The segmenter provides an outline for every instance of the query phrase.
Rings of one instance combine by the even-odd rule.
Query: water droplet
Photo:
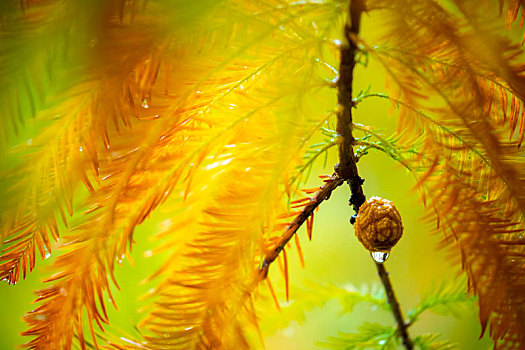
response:
[[[28,139],[26,143],[28,144],[26,145],[32,145],[33,140],[32,139],[31,137],[30,139]]]
[[[382,339],[384,340],[381,340],[377,343],[380,345],[384,345],[386,342],[386,340]]]
[[[389,252],[379,251],[375,251],[377,252],[371,252],[371,255],[374,260],[379,263],[383,263],[384,262],[388,259],[389,255]]]
[[[341,47],[342,41],[338,39],[334,39],[333,42],[335,45],[339,47],[340,45]]]
[[[66,289],[64,288],[60,288],[59,292],[60,292],[61,295],[66,296],[68,295],[66,294],[68,294]]]
[[[83,152],[83,147],[79,147],[79,151],[82,152]]]
[[[149,108],[148,102],[147,99],[144,99],[142,102],[142,107],[146,109]]]
[[[49,252],[46,252],[44,259],[48,259],[51,255]]]

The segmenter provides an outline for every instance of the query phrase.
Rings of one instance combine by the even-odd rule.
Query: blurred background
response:
[[[444,282],[453,284],[463,279],[458,267],[457,251],[437,248],[440,236],[432,234],[433,224],[423,222],[424,208],[416,191],[412,189],[414,181],[408,171],[382,153],[372,151],[358,162],[360,174],[365,180],[364,189],[367,196],[377,195],[393,201],[401,214],[405,228],[403,237],[394,249],[386,265],[404,313],[415,306],[422,295]],[[340,187],[327,202],[323,203],[315,216],[312,242],[307,241],[304,227],[299,232],[306,264],[305,269],[301,268],[295,250],[289,249],[290,277],[291,293],[289,302],[285,303],[284,284],[277,266],[272,266],[270,276],[278,297],[282,303],[282,312],[287,313],[287,305],[302,303],[294,295],[294,286],[304,286],[313,283],[324,285],[331,284],[345,288],[363,290],[381,287],[373,261],[355,237],[349,218],[353,213],[348,204],[349,190],[346,185]],[[293,321],[284,328],[275,330],[275,326],[281,315],[267,296],[266,285],[261,284],[261,293],[267,297],[260,302],[262,311],[259,315],[267,349],[319,349],[318,343],[340,332],[355,332],[363,322],[377,322],[387,325],[394,325],[393,316],[366,303],[358,304],[352,314],[342,314],[342,307],[335,298],[322,307],[316,307],[304,313],[304,320]],[[136,335],[135,326],[139,324],[142,316],[137,309],[145,303],[138,299],[147,293],[149,286],[140,282],[162,263],[162,256],[147,257],[152,233],[162,230],[164,220],[168,219],[161,207],[152,218],[139,227],[135,236],[137,241],[132,254],[136,266],[125,260],[115,272],[122,290],[113,289],[119,309],[115,311],[110,307],[110,317],[115,328]],[[45,270],[53,258],[53,254],[48,260],[38,261],[35,270],[24,280],[20,280],[17,285],[0,284],[0,306],[3,311],[0,320],[0,349],[12,349],[28,340],[19,334],[26,327],[22,319],[25,312],[35,308],[33,291],[42,287],[40,281],[49,273]],[[491,349],[491,341],[486,337],[479,342],[480,328],[477,318],[477,309],[458,309],[459,317],[437,315],[430,312],[424,313],[418,323],[410,329],[411,336],[432,332],[441,333],[443,338],[457,343],[460,349]],[[376,125],[379,119],[386,134],[392,132],[396,117],[390,116],[390,104],[384,101],[365,101],[360,105],[355,117],[360,123]],[[333,164],[337,163],[336,150],[332,148],[325,168],[322,160],[317,163],[305,188],[317,186],[321,181],[316,175],[331,174]],[[371,62],[366,74],[381,75],[381,70]],[[17,142],[25,142],[20,136]]]
[[[303,314],[295,321],[279,323],[289,309],[301,309],[301,298],[293,291],[313,285],[332,285],[350,290],[374,290],[381,287],[374,264],[368,253],[356,239],[349,219],[353,213],[348,204],[349,190],[346,185],[340,187],[315,215],[313,240],[308,242],[304,227],[299,230],[306,266],[301,268],[295,249],[289,249],[290,278],[291,292],[290,301],[285,301],[284,283],[276,265],[270,268],[270,277],[281,303],[282,312],[277,311],[264,285],[260,285],[259,319],[267,349],[320,349],[320,343],[341,332],[354,332],[365,322],[376,322],[386,325],[394,325],[393,316],[368,303],[358,303],[351,314],[344,314],[338,299],[329,300],[324,306],[309,308],[305,305]],[[364,190],[367,197],[379,196],[393,201],[401,213],[405,229],[403,238],[393,250],[386,264],[404,314],[414,307],[423,295],[443,283],[457,284],[465,279],[459,270],[458,252],[453,247],[437,249],[441,237],[432,233],[434,224],[423,222],[424,207],[414,187],[414,180],[407,170],[383,154],[372,151],[358,163],[361,178],[365,179]],[[113,324],[106,330],[132,339],[138,335],[136,327],[144,315],[140,310],[146,303],[139,299],[147,293],[151,285],[140,283],[163,262],[163,255],[149,256],[152,233],[161,231],[170,216],[160,207],[146,223],[138,227],[135,236],[137,243],[133,249],[134,267],[127,259],[118,267],[115,274],[121,288],[112,290],[118,305],[118,311],[108,307]],[[42,287],[41,280],[49,274],[47,267],[53,260],[53,255],[45,261],[38,261],[35,270],[24,280],[15,285],[0,282],[0,349],[11,349],[31,339],[20,335],[25,328],[23,314],[35,307],[33,291]],[[477,307],[457,309],[457,317],[438,315],[427,311],[409,331],[412,336],[433,332],[442,334],[440,339],[456,342],[459,349],[488,349],[493,346],[487,336],[479,341],[480,329],[477,317]],[[396,121],[389,101],[369,99],[360,104],[354,116],[357,123],[376,126],[376,131],[389,135],[394,132]],[[369,88],[374,92],[385,92],[383,70],[371,60],[366,68],[357,67],[355,92]],[[317,176],[331,174],[337,161],[336,148],[330,150],[326,165],[321,160],[316,162],[305,188],[316,187],[322,182]],[[26,129],[11,138],[10,146],[30,142],[31,136],[39,126],[29,121]],[[10,169],[14,161],[7,155],[0,160],[2,170]],[[362,33],[372,33],[374,27],[365,16]],[[333,101],[334,95],[326,97],[328,101]],[[318,106],[322,114],[326,106]],[[0,186],[7,185],[0,181]]]

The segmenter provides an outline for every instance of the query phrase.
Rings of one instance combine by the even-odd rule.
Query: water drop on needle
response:
[[[389,253],[388,252],[374,251],[376,252],[371,252],[371,255],[374,260],[379,263],[383,263],[384,262],[388,259],[389,255]]]

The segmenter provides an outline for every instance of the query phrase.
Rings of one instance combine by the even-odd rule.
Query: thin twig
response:
[[[325,200],[329,199],[333,190],[334,190],[343,183],[343,179],[339,175],[335,174],[330,178],[325,180],[325,185],[319,189],[310,200],[310,202],[304,207],[299,215],[297,215],[287,228],[286,232],[280,237],[279,241],[270,252],[267,253],[260,268],[259,273],[260,280],[266,278],[270,264],[277,258],[279,254],[300,227],[313,213],[318,206]]]
[[[341,56],[339,78],[337,83],[338,93],[337,131],[342,138],[339,148],[339,158],[340,162],[336,167],[336,172],[345,180],[349,183],[351,191],[350,203],[357,214],[361,205],[366,201],[362,187],[363,179],[359,178],[353,146],[355,142],[352,131],[353,122],[352,113],[352,105],[353,107],[352,94],[353,72],[356,63],[355,58],[358,49],[356,44],[361,20],[361,15],[365,8],[364,0],[351,0],[349,6],[349,16],[344,31],[346,41],[341,47]],[[411,350],[413,346],[412,342],[408,335],[407,326],[403,319],[398,301],[396,297],[391,283],[385,268],[383,264],[376,263],[379,275],[385,289],[388,299],[390,305],[398,326],[398,330],[406,349]]]
[[[350,203],[356,212],[365,199],[362,187],[363,180],[359,177],[353,147],[355,140],[352,133],[352,91],[353,73],[356,62],[355,57],[358,50],[355,40],[359,32],[360,22],[362,13],[365,9],[365,5],[363,0],[352,0],[350,3],[349,16],[344,28],[345,42],[341,45],[340,54],[340,58],[339,77],[337,82],[338,98],[337,121],[337,131],[343,141],[339,144],[339,159],[340,161],[335,170],[344,180],[348,182],[351,190],[351,194]]]
[[[265,279],[268,273],[269,266],[278,256],[285,246],[304,222],[309,218],[321,202],[329,198],[333,190],[339,186],[345,181],[349,183],[352,195],[350,201],[356,211],[365,200],[361,185],[363,181],[358,174],[353,147],[354,139],[352,133],[352,91],[353,71],[355,64],[355,56],[357,49],[354,38],[358,35],[361,15],[365,8],[363,0],[352,0],[350,6],[355,10],[349,12],[351,17],[345,25],[344,32],[346,41],[341,48],[341,59],[339,77],[337,84],[338,94],[337,125],[337,131],[341,137],[342,141],[339,145],[339,155],[340,163],[335,166],[335,172],[322,188],[316,193],[309,204],[303,208],[302,212],[294,219],[273,249],[266,255],[259,270],[259,280]]]
[[[339,163],[335,168],[335,172],[330,179],[326,180],[325,184],[311,199],[309,204],[305,206],[299,215],[297,215],[271,251],[267,253],[259,270],[258,281],[263,280],[267,277],[269,266],[277,257],[304,222],[311,216],[316,208],[325,200],[329,199],[332,192],[345,181],[349,183],[351,194],[350,202],[356,213],[364,202],[365,198],[362,187],[363,179],[359,178],[353,146],[355,142],[352,131],[352,93],[353,71],[356,63],[355,58],[357,50],[356,40],[359,30],[361,15],[365,9],[364,0],[350,0],[349,21],[345,25],[344,33],[346,41],[341,47],[341,56],[339,78],[337,83],[338,95],[337,124],[337,131],[342,140],[339,145]],[[398,324],[398,329],[406,348],[410,350],[413,346],[407,332],[407,325],[404,323],[400,308],[385,268],[382,264],[376,264],[378,272],[387,294],[395,318]]]
[[[405,322],[401,311],[400,306],[395,294],[387,271],[383,263],[376,263],[375,264],[377,268],[378,274],[385,289],[387,295],[388,301],[397,323],[399,335],[401,336],[403,343],[406,349],[413,349],[413,344],[408,334],[408,326]]]

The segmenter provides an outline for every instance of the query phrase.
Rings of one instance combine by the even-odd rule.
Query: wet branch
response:
[[[340,50],[340,58],[339,77],[337,83],[338,102],[337,115],[337,132],[343,141],[339,145],[339,158],[340,162],[336,166],[335,171],[349,184],[351,191],[350,202],[357,214],[358,208],[365,202],[365,198],[362,188],[363,181],[359,176],[356,163],[353,146],[355,141],[352,131],[352,86],[355,63],[356,65],[355,57],[358,50],[355,40],[359,32],[361,17],[362,12],[365,10],[365,5],[363,0],[354,0],[350,1],[349,16],[344,28],[344,34],[345,38]]]
[[[364,0],[351,0],[349,7],[349,16],[344,28],[345,41],[342,45],[340,51],[340,58],[339,77],[337,83],[338,102],[337,115],[337,131],[341,140],[339,144],[339,162],[335,167],[335,172],[315,194],[310,201],[294,219],[272,250],[266,254],[259,270],[258,281],[263,280],[267,277],[269,267],[277,258],[286,245],[301,226],[313,213],[316,208],[325,200],[329,199],[332,192],[345,181],[349,184],[351,196],[349,201],[357,215],[360,206],[366,201],[362,186],[364,179],[359,177],[353,146],[355,142],[352,131],[352,109],[353,105],[352,98],[352,88],[354,68],[356,64],[355,57],[358,50],[356,43],[360,25],[361,15],[365,8]],[[404,321],[400,308],[387,272],[383,264],[376,263],[378,274],[385,289],[387,297],[398,326],[398,331],[406,349],[413,350],[413,345],[407,331],[408,326]]]
[[[352,91],[353,71],[355,64],[355,55],[357,51],[357,46],[352,38],[358,35],[361,15],[365,8],[363,0],[352,0],[350,6],[354,10],[349,12],[350,17],[344,27],[345,42],[341,48],[341,58],[339,77],[337,84],[338,96],[337,123],[337,131],[342,140],[339,146],[339,156],[340,162],[335,167],[335,173],[314,196],[309,204],[305,206],[300,214],[294,219],[273,249],[266,255],[259,270],[259,276],[261,280],[266,278],[270,264],[275,260],[286,245],[300,227],[312,214],[322,201],[328,199],[333,191],[345,181],[349,183],[352,195],[350,201],[356,212],[365,199],[362,187],[363,180],[358,175],[353,147],[355,141],[352,134]]]
[[[340,162],[336,167],[336,173],[340,175],[343,180],[348,182],[351,192],[350,203],[357,214],[361,205],[366,201],[362,187],[363,181],[359,176],[353,146],[355,142],[352,131],[353,120],[352,115],[352,88],[354,69],[356,63],[355,58],[358,50],[356,42],[360,27],[361,15],[365,8],[364,0],[350,0],[349,15],[344,30],[345,41],[340,49],[340,61],[339,78],[337,83],[338,95],[337,126],[337,131],[342,140],[339,146],[339,158]],[[391,309],[398,326],[398,332],[402,339],[405,348],[409,350],[413,349],[413,345],[408,333],[400,307],[387,272],[383,264],[376,262],[378,274],[385,289]]]
[[[294,219],[273,249],[266,255],[259,271],[260,280],[266,278],[270,264],[277,258],[279,254],[300,227],[313,213],[316,208],[325,200],[329,199],[332,192],[334,190],[343,183],[343,179],[339,175],[335,174],[325,181],[325,185],[319,189],[310,200],[310,201]]]
[[[402,339],[403,344],[406,349],[413,349],[413,344],[408,334],[408,324],[405,323],[400,307],[399,303],[395,294],[389,277],[385,267],[383,263],[376,263],[375,264],[377,268],[378,274],[385,289],[390,307],[398,325],[398,332]]]

